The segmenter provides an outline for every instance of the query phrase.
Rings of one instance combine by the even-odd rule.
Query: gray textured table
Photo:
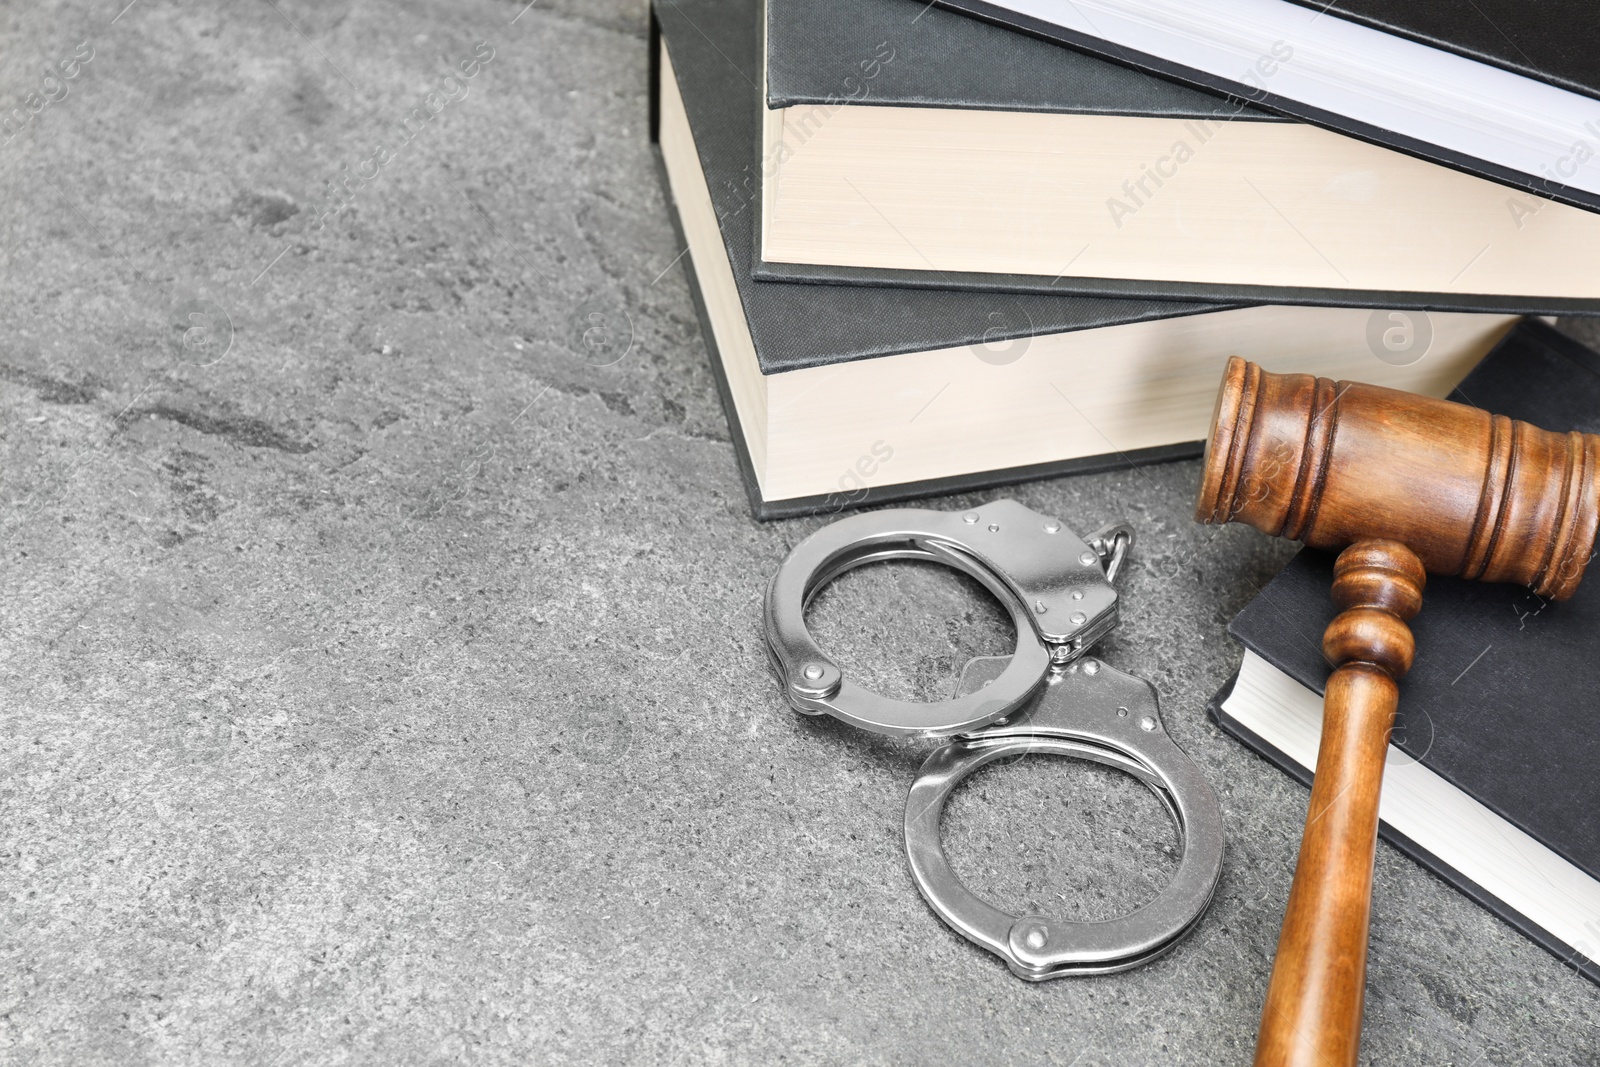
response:
[[[1201,709],[1239,658],[1223,626],[1288,554],[1248,530],[1200,531],[1187,520],[1194,463],[1024,486],[1015,496],[1085,527],[1126,515],[1144,537],[1126,584],[1126,623],[1105,656],[1159,685],[1170,729],[1219,789],[1231,848],[1215,906],[1195,937],[1164,961],[1125,976],[1027,986],[943,927],[916,896],[897,839],[903,793],[924,749],[797,718],[778,702],[758,644],[762,579],[815,520],[759,526],[749,519],[645,137],[645,24],[641,0],[517,0],[221,3],[97,0],[6,7],[0,101],[25,108],[0,151],[5,247],[0,423],[4,564],[0,603],[0,1061],[8,1063],[894,1063],[1223,1064],[1247,1061],[1307,793],[1216,731]],[[1386,846],[1380,847],[1366,1045],[1370,1063],[1599,1064],[1600,991]],[[1079,917],[1109,916],[1149,896],[1173,867],[1172,837],[1150,796],[1113,773],[1039,759],[985,772],[953,800],[946,830],[955,865],[985,895]],[[1007,624],[964,579],[909,564],[850,574],[817,605],[819,636],[889,692],[929,695],[947,686],[966,656],[1003,649]],[[616,367],[588,367],[570,345],[575,309],[597,306],[631,318],[634,348]],[[93,52],[69,82],[43,77],[83,43]],[[494,51],[471,80],[445,81],[482,41]],[[355,173],[345,210],[330,216],[325,183]]]

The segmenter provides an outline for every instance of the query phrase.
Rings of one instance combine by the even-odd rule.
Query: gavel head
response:
[[[1201,523],[1238,522],[1318,548],[1340,549],[1362,539],[1392,539],[1406,544],[1432,573],[1523,584],[1542,596],[1561,601],[1573,595],[1592,555],[1600,513],[1595,474],[1600,463],[1600,435],[1556,433],[1465,405],[1360,383],[1337,382],[1304,374],[1274,374],[1234,356],[1227,365],[1212,421],[1195,517]]]

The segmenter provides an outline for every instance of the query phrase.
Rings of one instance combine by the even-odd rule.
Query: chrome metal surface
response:
[[[1223,824],[1217,799],[1195,764],[1161,729],[1155,690],[1146,682],[1090,658],[1052,672],[1038,697],[1001,723],[955,739],[929,756],[908,795],[905,823],[907,853],[914,879],[930,906],[954,930],[1004,959],[1015,974],[1032,981],[1124,970],[1151,961],[1174,947],[1202,918],[1219,880],[1223,855]],[[1121,918],[1098,922],[1073,922],[1041,916],[1011,916],[974,896],[952,871],[941,845],[940,820],[946,799],[963,778],[997,759],[1028,754],[1062,755],[1099,762],[1139,778],[1163,804],[1178,829],[1184,851],[1174,878],[1155,899]],[[969,662],[957,692],[969,695],[982,692],[1006,670],[1005,657],[985,657]]]
[[[828,714],[862,728],[886,734],[955,735],[987,725],[1029,699],[1043,683],[1054,657],[1071,661],[1116,625],[1117,594],[1104,569],[1107,556],[1057,521],[1010,500],[998,500],[961,514],[917,509],[891,509],[852,516],[823,528],[797,546],[771,579],[765,600],[765,631],[769,660],[791,706],[803,714]],[[1006,669],[987,690],[933,703],[901,701],[874,694],[852,683],[812,638],[803,619],[806,607],[822,587],[853,567],[890,559],[930,560],[960,570],[980,582],[1011,614],[1018,643]]]

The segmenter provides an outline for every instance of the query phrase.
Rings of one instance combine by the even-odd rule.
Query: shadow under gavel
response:
[[[1398,702],[1397,680],[1411,667],[1416,644],[1407,623],[1420,609],[1427,573],[1525,585],[1542,597],[1561,601],[1574,594],[1593,551],[1600,514],[1596,480],[1600,435],[1551,432],[1476,408],[1375,386],[1292,374],[1272,374],[1235,356],[1227,365],[1213,418],[1195,516],[1201,523],[1239,522],[1316,548],[1339,549],[1331,595],[1340,611],[1323,635],[1323,652],[1334,668],[1326,687],[1321,739],[1308,813],[1259,1031],[1255,1067],[1354,1067],[1359,1051],[1379,799],[1387,745]]]

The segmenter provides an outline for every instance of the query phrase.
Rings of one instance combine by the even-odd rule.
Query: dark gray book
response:
[[[914,0],[766,0],[765,87],[770,116],[762,131],[763,160],[754,177],[769,198],[757,233],[756,278],[772,280],[1018,292],[1064,292],[1125,297],[1544,314],[1600,314],[1600,217],[1357,141],[1330,136],[1251,104]],[[960,119],[971,112],[996,113],[979,128]]]
[[[1385,786],[1382,836],[1592,979],[1600,982],[1600,787],[1600,719],[1595,712],[1595,694],[1600,691],[1600,580],[1592,573],[1571,600],[1553,604],[1520,587],[1429,576],[1422,612],[1410,623],[1417,642],[1415,666],[1400,682],[1400,701]],[[1321,634],[1336,612],[1329,595],[1334,555],[1305,549],[1234,620],[1229,630],[1253,656],[1211,705],[1211,713],[1221,727],[1303,782],[1311,779],[1304,751],[1296,759],[1289,711],[1299,698],[1281,682],[1320,697],[1330,670],[1321,653]],[[1600,356],[1541,322],[1527,321],[1510,334],[1450,398],[1552,429],[1600,433]],[[1435,799],[1412,811],[1390,818],[1390,789],[1414,789],[1420,767],[1481,810]],[[1440,815],[1472,821],[1466,841],[1487,851],[1476,855],[1450,836],[1465,827]]]
[[[752,506],[764,518],[842,508],[1198,454],[1223,362],[1235,351],[1281,362],[1285,353],[1326,366],[1359,368],[1389,381],[1423,381],[1440,394],[1469,369],[1510,323],[1503,316],[1436,315],[1427,360],[1405,368],[1379,361],[1369,347],[1369,315],[1331,308],[1243,306],[1053,295],[1025,295],[763,282],[751,276],[761,124],[761,6],[751,0],[657,0],[655,123],[669,198],[687,253],[683,258]]]
[[[1600,36],[1593,28],[1595,9],[1587,0],[1421,0],[1399,5],[1389,0],[1291,0],[1306,8],[1358,23],[1438,49],[1600,99]]]
[[[1054,113],[1143,115],[1172,118],[1284,122],[1282,117],[1240,101],[1173,82],[1040,39],[912,0],[766,0],[766,96],[771,109],[844,100],[878,106],[909,106]],[[894,51],[893,62],[860,65],[880,41]]]

